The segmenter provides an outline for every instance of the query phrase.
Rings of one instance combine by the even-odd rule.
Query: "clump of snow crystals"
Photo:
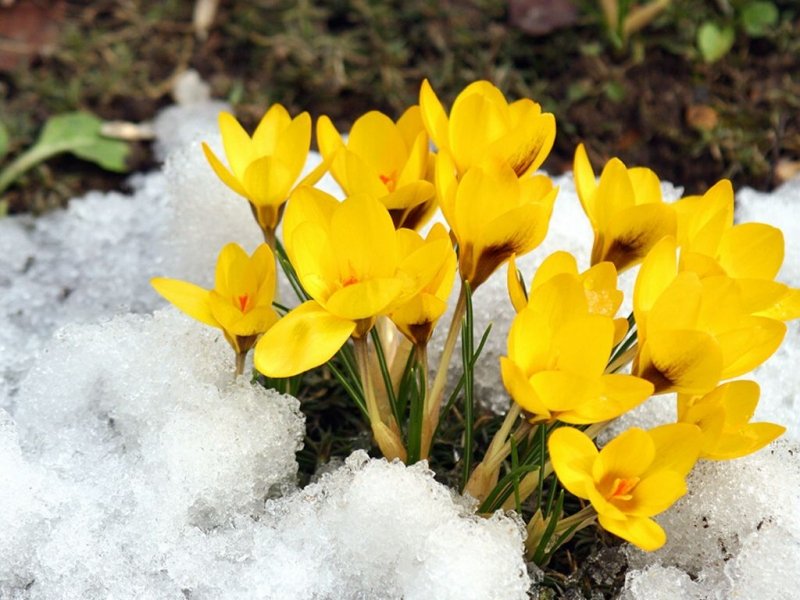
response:
[[[211,102],[197,85],[181,97],[189,104],[167,108],[154,123],[163,170],[131,179],[131,193],[90,193],[64,210],[36,219],[18,216],[0,220],[0,598],[130,598],[509,599],[526,597],[531,584],[523,559],[523,532],[516,518],[499,514],[487,520],[474,515],[474,507],[437,482],[423,464],[408,467],[356,454],[316,483],[297,490],[295,453],[302,443],[304,424],[298,401],[232,377],[231,353],[221,334],[168,309],[147,284],[158,274],[210,285],[218,248],[235,240],[251,251],[260,241],[248,207],[217,179],[201,154],[200,139],[221,150],[215,117],[225,104]],[[623,596],[629,600],[670,598],[791,597],[790,564],[800,564],[798,422],[798,324],[791,324],[783,349],[755,374],[763,388],[758,417],[788,425],[787,439],[738,462],[699,464],[689,479],[690,494],[661,517],[671,541],[661,551],[649,555],[627,548],[630,565]],[[508,402],[496,369],[512,316],[502,273],[479,288],[474,299],[477,329],[495,323],[475,382],[481,401],[502,411]],[[547,239],[540,249],[517,262],[527,281],[548,252],[565,248],[586,264],[592,234],[579,206],[570,174],[555,179],[561,189]],[[800,238],[796,181],[767,196],[746,190],[740,193],[739,218],[779,224],[787,234],[787,260],[781,279],[800,286]],[[655,424],[671,419],[671,399],[657,398],[625,422]],[[664,197],[675,200],[681,191],[665,183]],[[334,194],[335,185],[328,176],[321,185]]]

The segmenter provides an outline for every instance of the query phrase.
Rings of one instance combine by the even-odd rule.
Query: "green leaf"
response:
[[[127,170],[126,161],[130,148],[126,142],[103,137],[100,132],[102,121],[89,113],[76,112],[51,117],[46,123],[38,140],[31,150],[35,148],[37,153],[48,156],[64,152],[69,152],[83,159],[94,163],[109,171],[123,172]]]
[[[749,36],[754,37],[760,37],[765,35],[771,27],[777,24],[779,17],[779,12],[776,6],[772,2],[759,0],[750,3],[745,6],[741,13],[741,21],[744,29]]]
[[[8,131],[4,124],[0,121],[0,158],[1,160],[8,150],[9,140],[9,136]]]
[[[708,63],[712,63],[718,60],[728,53],[734,43],[735,33],[733,27],[729,26],[725,26],[721,27],[714,23],[706,22],[699,28],[697,36],[697,43],[704,60]]]

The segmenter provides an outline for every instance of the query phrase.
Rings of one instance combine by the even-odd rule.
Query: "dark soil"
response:
[[[609,42],[594,2],[567,15],[566,26],[541,37],[521,32],[519,9],[544,8],[543,15],[556,15],[567,0],[517,0],[512,21],[507,1],[431,2],[423,0],[329,0],[325,2],[264,0],[222,2],[205,40],[196,36],[192,26],[192,0],[108,0],[20,0],[0,9],[0,118],[11,132],[11,157],[31,144],[47,116],[75,109],[89,110],[107,119],[147,120],[169,102],[173,76],[188,68],[196,68],[211,85],[215,95],[230,100],[245,123],[254,124],[269,104],[280,101],[294,112],[309,110],[314,117],[327,113],[344,130],[364,111],[376,108],[395,116],[416,100],[421,79],[426,76],[447,103],[472,79],[490,78],[512,98],[531,96],[557,115],[559,129],[556,145],[544,168],[555,174],[569,168],[576,143],[584,141],[596,166],[616,155],[628,164],[648,165],[663,178],[698,193],[725,176],[735,183],[768,190],[793,171],[800,157],[800,72],[799,8],[792,1],[778,2],[782,21],[763,37],[751,38],[739,28],[733,49],[720,61],[705,65],[695,46],[695,32],[703,20],[731,21],[715,1],[678,0],[621,50]],[[119,188],[124,178],[65,157],[35,170],[6,195],[12,211],[42,211],[88,189]],[[152,166],[147,146],[138,145],[130,168],[134,170]]]

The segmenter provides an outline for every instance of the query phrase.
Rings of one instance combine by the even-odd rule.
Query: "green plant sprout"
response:
[[[37,141],[29,148],[0,170],[0,196],[26,172],[37,165],[59,154],[70,153],[77,157],[95,164],[109,171],[120,172],[127,171],[126,162],[130,148],[126,142],[105,137],[101,133],[102,119],[84,112],[74,112],[54,116],[48,119]],[[7,129],[0,122],[0,161],[9,149],[9,137]],[[0,200],[0,215],[6,212],[8,203],[4,200]]]
[[[738,3],[732,6],[725,3],[726,13],[726,19],[720,22],[709,20],[701,24],[697,32],[697,45],[703,59],[707,63],[713,63],[725,56],[731,49],[734,43],[736,34],[736,27],[739,26],[746,35],[752,38],[764,37],[778,22],[780,17],[779,11],[775,4],[767,0],[755,0],[750,2]]]

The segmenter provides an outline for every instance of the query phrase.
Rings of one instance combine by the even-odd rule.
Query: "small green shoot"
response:
[[[36,143],[0,171],[0,195],[24,173],[42,162],[61,153],[70,153],[81,159],[91,162],[109,171],[122,172],[127,171],[126,162],[130,148],[126,142],[105,137],[101,133],[102,120],[90,114],[81,112],[74,112],[51,117],[46,123]],[[6,131],[0,131],[0,157],[4,154],[8,144]]]

